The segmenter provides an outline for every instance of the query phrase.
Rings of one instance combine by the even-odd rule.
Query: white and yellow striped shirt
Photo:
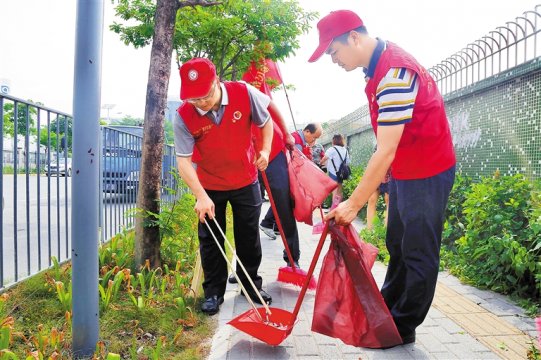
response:
[[[379,108],[379,113],[377,122],[379,126],[387,126],[392,125],[405,124],[411,121],[418,89],[418,76],[414,71],[404,68],[391,68],[383,79],[379,82],[376,92],[376,98]]]

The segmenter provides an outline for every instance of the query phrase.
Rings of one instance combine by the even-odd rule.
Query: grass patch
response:
[[[191,286],[198,246],[197,235],[197,219],[193,210],[194,198],[190,195],[184,195],[175,206],[163,206],[159,216],[160,228],[163,234],[161,250],[163,269],[151,269],[147,266],[137,270],[133,269],[134,232],[126,232],[117,236],[99,249],[100,273],[99,285],[100,313],[100,333],[94,359],[115,359],[119,356],[124,359],[202,359],[209,355],[210,341],[217,325],[216,319],[210,318],[199,311],[202,298],[193,296]],[[10,289],[0,296],[0,350],[0,358],[25,359],[29,356],[33,358],[62,359],[71,359],[71,263],[60,266],[54,258],[52,268],[26,280]],[[228,209],[227,239],[232,243],[232,210]]]

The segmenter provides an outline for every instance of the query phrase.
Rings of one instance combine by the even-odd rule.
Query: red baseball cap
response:
[[[217,78],[215,66],[211,61],[205,58],[194,58],[184,63],[180,68],[181,85],[180,96],[181,100],[190,99],[195,99],[204,97],[208,94],[215,79]]]
[[[325,52],[333,41],[333,39],[339,36],[357,28],[363,26],[363,22],[357,14],[349,10],[336,10],[338,11],[333,11],[318,22],[317,26],[319,33],[319,45],[308,61],[313,62],[317,61]]]

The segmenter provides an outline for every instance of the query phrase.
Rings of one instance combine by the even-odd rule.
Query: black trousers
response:
[[[262,285],[262,278],[257,274],[262,258],[258,224],[261,210],[261,196],[258,181],[252,184],[237,190],[223,191],[206,190],[215,205],[216,220],[225,234],[226,226],[226,206],[229,201],[231,205],[233,216],[233,225],[236,253],[238,257],[245,267],[250,277],[259,290]],[[225,292],[227,278],[228,274],[227,263],[220,252],[215,241],[204,223],[199,223],[198,233],[204,278],[203,286],[205,297],[216,295],[223,296]],[[208,221],[222,248],[224,249],[224,240],[213,221]],[[242,283],[248,291],[253,291],[243,271],[238,271],[238,275]]]
[[[270,188],[284,232],[290,250],[294,261],[298,261],[300,257],[299,238],[296,222],[293,212],[293,206],[290,191],[288,168],[286,155],[281,151],[269,164],[266,172]],[[262,226],[269,228],[277,229],[272,207],[270,207],[261,223]],[[284,261],[288,261],[287,255],[284,249],[283,256]]]
[[[439,256],[445,210],[450,192],[454,182],[455,166],[450,169],[430,178],[414,180],[400,180],[392,179],[389,183],[389,202],[386,244],[390,254],[390,259],[385,280],[381,292],[389,309],[402,336],[412,333],[424,320],[428,312],[434,296],[439,268]]]
[[[260,171],[258,171],[258,179],[260,186],[260,190],[262,199],[262,201],[264,197],[266,193],[266,192],[262,177]]]

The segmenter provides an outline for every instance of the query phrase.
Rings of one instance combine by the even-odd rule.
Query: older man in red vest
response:
[[[297,130],[291,134],[295,140],[295,144],[297,147],[308,159],[313,160],[312,148],[316,143],[317,139],[322,135],[323,131],[321,124],[317,123],[310,123],[305,126],[303,130]]]
[[[390,196],[386,242],[390,255],[390,260],[384,284],[381,292],[392,314],[404,344],[415,342],[415,328],[422,323],[433,300],[439,267],[439,256],[445,208],[454,181],[455,157],[451,136],[442,98],[434,81],[425,69],[409,54],[393,43],[369,36],[362,20],[353,12],[346,10],[332,11],[318,22],[319,45],[309,61],[314,62],[325,53],[331,56],[332,61],[348,71],[363,67],[372,125],[377,138],[377,150],[372,156],[360,182],[348,200],[342,203],[327,215],[327,219],[334,218],[338,224],[350,224],[386,175],[387,169],[391,168],[392,179],[389,185]]]
[[[227,277],[227,265],[204,222],[215,217],[224,233],[226,228],[226,207],[229,202],[233,211],[233,223],[236,252],[259,291],[263,300],[270,304],[272,300],[271,296],[261,289],[262,279],[257,273],[262,257],[258,225],[262,202],[256,170],[264,171],[268,166],[273,130],[273,123],[267,110],[271,102],[269,97],[251,86],[241,82],[219,82],[213,62],[203,58],[194,58],[180,67],[181,85],[180,98],[185,101],[178,109],[174,122],[175,144],[179,174],[196,197],[195,209],[200,220],[198,232],[204,279],[203,285],[205,300],[201,307],[202,311],[210,315],[217,313],[225,292]],[[252,123],[261,128],[262,140],[261,149],[256,153],[252,141]],[[239,277],[251,298],[260,303],[259,297],[253,291],[244,273],[240,272]],[[224,240],[219,238],[222,248]],[[213,228],[215,223],[209,222]]]

